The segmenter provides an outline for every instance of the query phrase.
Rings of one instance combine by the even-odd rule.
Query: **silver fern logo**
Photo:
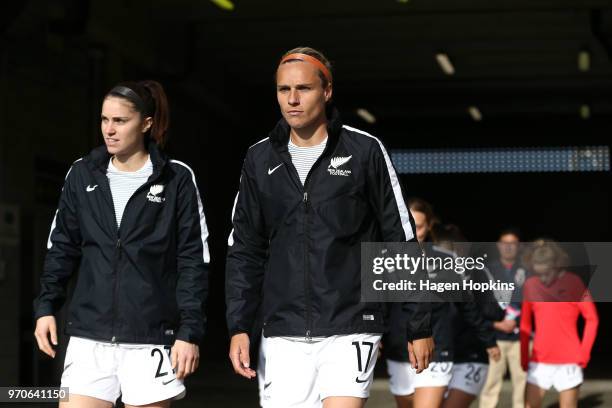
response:
[[[344,165],[352,159],[352,155],[348,156],[341,156],[333,157],[330,161],[330,163],[328,167],[328,171],[330,175],[347,177],[351,175],[351,170],[337,169],[341,166]]]
[[[159,197],[159,193],[160,195],[164,190],[164,186],[160,184],[156,184],[151,186],[148,194],[147,195],[147,199],[152,202],[158,203],[162,203],[166,199],[163,197]]]

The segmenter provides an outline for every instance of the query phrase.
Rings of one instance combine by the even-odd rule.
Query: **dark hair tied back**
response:
[[[166,94],[161,84],[156,81],[150,80],[133,82],[122,82],[111,89],[105,97],[111,96],[125,99],[133,105],[134,110],[140,113],[144,118],[148,117],[152,117],[152,125],[145,135],[161,147],[165,145],[169,123],[169,107]]]

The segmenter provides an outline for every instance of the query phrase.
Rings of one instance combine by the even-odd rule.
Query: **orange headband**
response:
[[[318,59],[306,54],[300,53],[294,53],[286,56],[281,59],[279,66],[290,60],[299,60],[304,62],[308,62],[316,66],[323,74],[330,84],[332,81],[332,77],[330,72],[328,68],[320,61]]]

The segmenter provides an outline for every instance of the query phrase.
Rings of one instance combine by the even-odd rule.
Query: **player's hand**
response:
[[[239,333],[232,336],[230,346],[229,357],[236,373],[248,379],[252,379],[256,376],[256,372],[250,368],[250,357],[249,353],[250,343],[249,336],[245,333]]]
[[[488,354],[489,358],[497,362],[500,361],[501,357],[501,352],[498,346],[495,346],[491,347],[486,349],[486,350]]]
[[[57,333],[56,320],[54,316],[42,316],[36,320],[36,327],[34,333],[39,349],[54,359],[56,353],[49,341],[49,336],[53,346],[58,346]]]
[[[408,342],[408,350],[409,358],[411,365],[416,371],[417,374],[421,372],[427,368],[433,356],[434,342],[432,337],[421,339],[411,341],[413,342]]]
[[[494,328],[499,331],[510,334],[514,331],[517,325],[515,320],[513,319],[504,319],[504,320],[497,322],[494,323]]]
[[[172,367],[176,374],[176,379],[182,379],[195,372],[199,365],[199,346],[195,344],[190,343],[177,339],[174,344],[171,350],[171,355]]]

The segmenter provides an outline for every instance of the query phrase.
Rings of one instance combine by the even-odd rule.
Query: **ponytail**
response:
[[[148,91],[155,102],[155,112],[153,116],[153,122],[150,131],[150,136],[161,148],[165,145],[169,123],[169,106],[166,94],[161,84],[158,82],[151,80],[140,81],[141,83]]]

